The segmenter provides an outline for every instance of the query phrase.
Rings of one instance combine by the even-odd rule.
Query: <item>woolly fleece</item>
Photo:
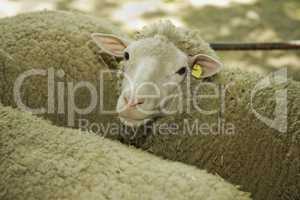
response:
[[[112,120],[116,116],[108,115],[101,117],[102,113],[99,111],[100,101],[98,101],[95,110],[87,115],[75,115],[74,124],[68,124],[68,97],[67,82],[75,85],[81,81],[86,81],[90,83],[97,89],[99,89],[100,79],[100,72],[109,68],[117,68],[118,62],[112,58],[100,52],[99,48],[92,41],[90,35],[95,32],[111,33],[118,35],[123,35],[115,27],[105,20],[101,20],[80,14],[75,14],[68,12],[45,11],[41,12],[23,14],[13,17],[4,18],[0,19],[0,101],[4,105],[8,105],[16,107],[13,94],[13,87],[16,80],[23,72],[33,69],[55,69],[55,99],[54,112],[42,115],[58,125],[65,126],[67,125],[75,127],[78,125],[77,119],[82,118],[87,119],[91,122],[99,122],[100,119],[102,123]],[[29,108],[47,108],[48,91],[47,86],[47,76],[34,76],[26,79],[21,88],[22,100]],[[112,102],[112,99],[117,99],[117,81],[111,81],[111,77],[106,73],[102,80],[105,86],[105,90],[99,99],[103,97],[103,104],[106,109],[115,110],[116,100]],[[90,93],[85,89],[78,89],[75,95],[75,102],[77,107],[84,108],[90,103]],[[65,87],[64,96],[57,97],[58,92],[57,87],[58,82],[64,83]],[[58,98],[64,98],[64,114],[59,114],[58,107]],[[56,74],[64,71],[64,76],[59,78]]]
[[[24,113],[7,107],[0,106],[0,199],[7,199],[131,199],[170,199],[235,200],[249,200],[248,194],[240,191],[234,186],[226,182],[219,177],[209,174],[205,171],[179,163],[166,161],[141,151],[86,132],[53,126],[47,122],[28,113]]]
[[[210,81],[219,85],[227,86],[224,101],[219,98],[198,98],[196,105],[205,110],[217,110],[217,112],[209,115],[197,112],[195,108],[190,108],[192,112],[165,117],[156,121],[154,130],[150,136],[139,137],[143,139],[130,141],[135,145],[147,151],[164,158],[174,160],[193,165],[219,175],[234,184],[241,185],[243,190],[251,192],[254,199],[265,200],[300,199],[300,103],[300,83],[289,80],[285,84],[273,85],[257,92],[253,99],[251,108],[250,94],[255,85],[264,78],[256,74],[239,71],[230,71],[226,70]],[[287,132],[281,132],[268,126],[254,115],[253,108],[261,115],[274,119],[273,113],[276,105],[275,90],[285,89],[287,93]],[[203,85],[197,90],[190,90],[197,95],[215,95],[213,88]],[[179,127],[168,133],[164,127],[171,127],[173,123]],[[225,103],[225,110],[221,111],[221,102]],[[271,82],[275,80],[271,78]],[[212,131],[208,130],[212,127]]]

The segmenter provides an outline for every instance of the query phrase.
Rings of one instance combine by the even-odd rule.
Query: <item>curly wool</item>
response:
[[[135,39],[137,40],[145,38],[154,37],[157,35],[163,36],[165,37],[171,42],[188,55],[192,56],[198,54],[206,54],[211,56],[217,58],[217,55],[207,42],[204,41],[200,35],[199,31],[195,30],[191,30],[179,27],[177,27],[174,25],[168,20],[164,21],[160,21],[147,26],[143,27],[143,29],[135,35]]]
[[[0,18],[0,102],[5,105],[16,107],[16,103],[14,100],[13,90],[14,84],[18,77],[25,72],[33,69],[46,70],[52,68],[56,71],[60,70],[65,74],[63,78],[56,77],[56,81],[65,82],[72,82],[74,85],[82,81],[86,81],[92,84],[97,88],[99,84],[100,72],[105,71],[109,68],[116,68],[118,64],[116,60],[110,56],[101,53],[90,37],[91,33],[100,32],[109,34],[122,35],[120,31],[109,22],[103,20],[80,14],[58,11],[41,11],[43,12],[27,13],[18,15],[14,17]],[[47,76],[33,76],[27,78],[21,87],[22,100],[29,108],[46,108],[48,95],[47,84]],[[110,80],[108,76],[104,81],[106,90],[104,92],[104,105],[108,108],[114,109],[116,101],[110,101],[117,98],[117,82]],[[58,114],[56,102],[54,112],[50,112],[43,115],[46,118],[52,121],[57,125],[65,126],[68,122],[67,111],[68,93],[65,88],[65,113]],[[101,109],[96,109],[88,115],[76,115],[74,121],[76,127],[78,124],[77,118],[87,119],[91,122],[96,122],[111,121],[115,117],[108,115],[103,116],[97,111]],[[84,90],[77,90],[75,96],[77,107],[85,108],[90,98],[89,92]],[[54,102],[58,101],[55,89]]]
[[[237,187],[226,182],[220,177],[209,174],[204,170],[199,170],[194,167],[175,162],[167,161],[141,151],[95,135],[77,130],[57,127],[28,113],[25,113],[0,105],[0,155],[1,159],[0,166],[0,199],[70,199],[74,200],[91,199],[128,199],[132,200],[139,199],[195,199],[210,200],[214,199],[223,200],[250,200],[249,194],[239,191]]]
[[[263,80],[261,76],[253,73],[248,73],[238,70],[225,70],[211,82],[227,88],[223,98],[210,98],[209,95],[215,94],[212,87],[204,84],[200,86],[198,90],[191,90],[195,96],[204,97],[196,99],[195,104],[204,111],[200,113],[191,101],[191,112],[167,116],[157,120],[152,134],[136,146],[163,158],[190,164],[217,174],[234,184],[241,185],[243,190],[250,192],[255,200],[294,199],[300,199],[300,180],[298,175],[300,171],[300,103],[300,86],[299,82],[289,80],[284,84],[269,87],[257,92],[252,98],[251,93],[256,84]],[[282,88],[286,88],[287,98],[287,131],[283,133],[270,127],[254,114],[255,109],[261,116],[267,116],[273,119],[273,114],[277,104],[275,92]],[[205,111],[218,111],[208,115]],[[165,127],[173,127],[169,133]],[[220,109],[224,104],[224,110]]]

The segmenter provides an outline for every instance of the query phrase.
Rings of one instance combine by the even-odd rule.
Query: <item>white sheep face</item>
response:
[[[202,77],[208,77],[218,72],[221,66],[220,62],[206,55],[200,54],[191,58],[178,48],[164,36],[156,35],[155,37],[147,38],[132,42],[128,44],[118,37],[111,35],[97,33],[92,35],[93,40],[97,43],[102,50],[116,57],[123,57],[124,61],[124,78],[122,82],[122,91],[119,97],[116,109],[122,122],[127,125],[132,126],[139,126],[152,119],[157,116],[167,114],[165,107],[172,103],[172,98],[177,92],[185,78],[190,75],[190,68],[196,64],[200,64],[203,69]]]

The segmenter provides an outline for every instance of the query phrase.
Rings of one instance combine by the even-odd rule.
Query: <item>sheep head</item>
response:
[[[120,120],[125,124],[131,126],[139,126],[150,120],[158,116],[162,116],[167,114],[174,113],[174,110],[167,110],[174,101],[175,95],[179,95],[179,90],[187,77],[194,76],[194,78],[199,79],[212,76],[220,71],[222,64],[215,58],[204,53],[200,53],[192,56],[178,47],[166,36],[158,33],[150,37],[141,38],[134,41],[128,42],[114,35],[95,33],[91,36],[98,46],[105,52],[116,57],[123,58],[123,67],[124,77],[122,81],[122,91],[119,97],[116,110],[119,114]]]

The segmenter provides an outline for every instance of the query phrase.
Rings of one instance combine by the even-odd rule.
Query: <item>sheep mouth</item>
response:
[[[128,126],[133,127],[137,127],[145,124],[152,120],[152,118],[148,118],[138,119],[130,118],[122,116],[119,116],[120,121],[125,125]]]
[[[129,115],[121,113],[119,113],[119,118],[121,122],[127,126],[136,127],[146,124],[151,121],[152,121],[160,115],[159,111],[156,111],[151,114],[147,115]],[[138,114],[137,113],[134,113],[134,114]],[[139,114],[141,114],[142,113],[138,113]]]

